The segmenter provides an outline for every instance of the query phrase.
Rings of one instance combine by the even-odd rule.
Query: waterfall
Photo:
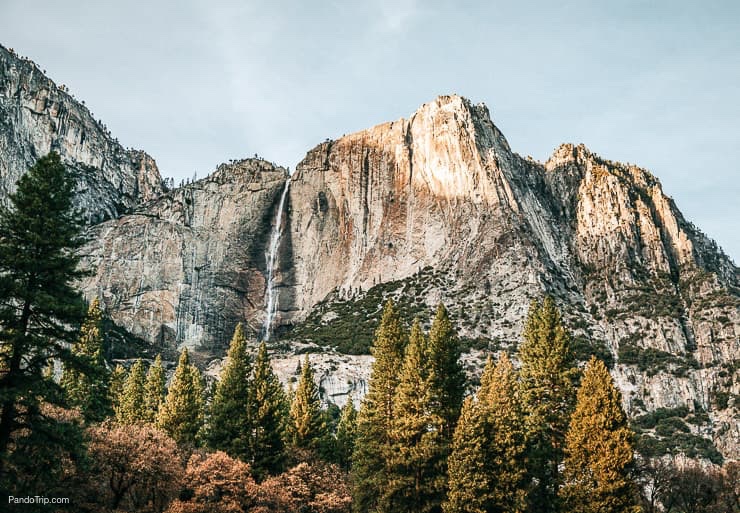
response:
[[[267,278],[265,297],[266,312],[263,330],[263,339],[266,341],[270,339],[272,324],[274,319],[278,304],[275,292],[275,285],[274,281],[275,277],[275,267],[282,229],[282,219],[285,201],[290,183],[290,176],[288,176],[280,200],[271,235],[268,249],[265,253],[266,260]]]

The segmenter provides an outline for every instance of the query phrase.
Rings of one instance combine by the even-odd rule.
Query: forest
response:
[[[392,301],[386,302],[370,348],[375,360],[368,389],[358,411],[350,399],[342,409],[323,403],[308,354],[300,366],[296,387],[284,388],[272,370],[269,347],[249,340],[242,325],[237,325],[219,379],[209,384],[184,348],[169,383],[162,358],[112,366],[105,359],[105,315],[97,298],[87,305],[75,285],[84,229],[79,213],[71,207],[75,183],[55,153],[49,153],[24,175],[0,215],[0,486],[10,511],[169,512],[443,513],[533,512],[553,513],[670,512],[740,512],[740,463],[673,455],[660,457],[640,448],[639,428],[623,411],[622,398],[603,360],[592,355],[585,363],[576,358],[572,337],[552,297],[532,301],[517,352],[490,354],[478,383],[470,381],[460,362],[462,348],[448,311],[440,303],[426,332],[418,320],[405,318]],[[68,505],[45,505],[11,498],[68,497]]]

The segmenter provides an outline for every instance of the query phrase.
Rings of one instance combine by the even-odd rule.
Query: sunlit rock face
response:
[[[74,172],[78,179],[76,205],[84,211],[87,222],[92,223],[118,216],[142,202],[155,198],[162,192],[161,178],[154,160],[144,152],[123,148],[102,123],[96,120],[87,108],[68,94],[65,87],[56,85],[31,61],[20,58],[0,45],[0,162],[0,203],[6,203],[8,194],[14,191],[17,180],[40,157],[53,150],[59,153],[64,163]]]

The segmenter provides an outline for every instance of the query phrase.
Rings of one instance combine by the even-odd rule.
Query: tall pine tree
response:
[[[109,388],[108,395],[111,406],[114,413],[119,411],[127,377],[127,373],[125,369],[121,364],[117,364],[111,373],[109,380]]]
[[[570,346],[570,336],[563,323],[559,311],[550,297],[546,297],[542,303],[533,301],[528,312],[519,353],[521,368],[522,401],[527,410],[526,415],[528,443],[529,474],[532,488],[529,494],[530,510],[546,513],[558,510],[557,492],[562,482],[559,468],[563,460],[563,452],[568,421],[573,410],[578,373],[575,358]]]
[[[89,306],[87,317],[80,331],[80,337],[72,349],[80,365],[75,365],[68,360],[63,366],[63,372],[60,384],[64,389],[71,406],[80,408],[85,419],[89,421],[100,421],[110,415],[112,411],[109,395],[109,372],[106,367],[103,355],[102,314],[99,301],[96,297]]]
[[[261,480],[268,476],[277,474],[283,470],[285,455],[284,438],[286,427],[288,422],[287,415],[289,408],[284,390],[272,368],[265,343],[261,342],[254,365],[254,376],[249,410],[254,430],[250,444],[252,456],[252,471],[256,479]]]
[[[434,400],[430,379],[430,368],[428,358],[428,344],[417,319],[412,327],[393,404],[393,419],[390,432],[391,450],[389,457],[388,484],[381,497],[379,511],[417,513],[438,511],[444,496],[446,477],[443,466],[443,430],[444,421]]]
[[[23,437],[47,438],[47,448],[52,453],[66,445],[55,431],[56,421],[41,412],[42,403],[64,404],[64,397],[59,388],[44,372],[51,361],[72,362],[77,358],[67,348],[77,340],[79,327],[85,317],[85,305],[81,296],[71,284],[83,275],[77,268],[79,260],[76,251],[82,244],[82,222],[72,203],[75,185],[74,177],[67,172],[58,154],[52,152],[40,159],[17,183],[16,191],[9,195],[9,208],[0,205],[0,482],[4,477],[12,456],[11,441],[18,448]]]
[[[448,463],[448,493],[443,509],[445,513],[489,513],[493,511],[490,506],[493,502],[491,495],[491,481],[493,477],[487,456],[489,440],[488,425],[485,413],[479,403],[472,397],[468,397],[464,402],[459,420],[453,438],[453,447]]]
[[[248,462],[250,458],[250,438],[252,434],[252,427],[248,409],[250,401],[250,385],[252,369],[252,363],[247,350],[247,342],[240,322],[236,327],[231,341],[226,364],[222,370],[212,399],[206,436],[207,442],[210,448],[223,451],[233,457]]]
[[[427,349],[427,355],[430,372],[429,378],[433,403],[443,420],[442,433],[446,443],[450,443],[460,411],[465,390],[466,375],[460,362],[461,350],[454,328],[444,305],[440,303],[438,307],[429,333]]]
[[[352,460],[353,494],[353,510],[358,513],[376,511],[381,494],[387,487],[388,475],[386,471],[386,460],[391,454],[390,431],[393,418],[393,402],[408,336],[404,329],[397,309],[391,299],[385,305],[382,317],[374,338],[371,352],[375,359],[367,393],[362,403],[358,416],[357,436]]]
[[[342,409],[339,421],[337,425],[335,441],[335,458],[338,464],[346,469],[350,468],[355,444],[357,429],[357,411],[354,406],[352,396],[350,396]]]
[[[116,411],[116,420],[123,424],[133,424],[146,421],[147,417],[144,400],[146,373],[142,360],[138,359],[131,368],[128,374],[120,397],[118,403],[118,408]]]
[[[157,419],[157,426],[166,432],[179,444],[194,446],[199,442],[199,436],[204,420],[204,386],[199,370],[190,361],[188,350],[184,348],[181,353],[177,366],[164,403],[160,409]]]
[[[577,401],[566,437],[564,478],[566,483],[560,491],[566,510],[573,513],[629,513],[637,510],[636,489],[630,477],[634,451],[631,431],[628,426],[627,418],[622,408],[621,394],[615,386],[604,362],[592,357],[585,368],[582,382],[577,395]]]
[[[147,372],[146,381],[144,388],[144,416],[147,423],[155,423],[160,407],[164,402],[166,394],[166,375],[162,363],[161,354],[157,356]]]
[[[326,437],[326,428],[323,415],[320,408],[321,404],[319,391],[314,378],[314,372],[307,354],[302,368],[301,375],[290,409],[290,431],[292,443],[297,447],[315,450],[319,450]]]

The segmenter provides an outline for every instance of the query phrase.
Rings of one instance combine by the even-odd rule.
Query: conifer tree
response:
[[[284,390],[272,368],[265,343],[261,342],[254,365],[254,375],[250,405],[249,409],[254,430],[252,439],[250,443],[252,456],[252,472],[257,480],[261,480],[270,475],[274,475],[282,471],[285,457],[284,450],[284,436],[287,423],[287,416],[289,408]]]
[[[63,452],[68,445],[56,431],[57,421],[41,413],[42,402],[63,405],[64,397],[59,386],[43,374],[50,361],[57,360],[67,364],[78,358],[67,349],[77,340],[79,327],[85,317],[85,302],[71,284],[83,275],[77,268],[79,260],[77,250],[82,244],[82,220],[73,207],[75,180],[72,174],[67,172],[57,153],[53,152],[40,159],[16,184],[16,191],[8,195],[8,207],[0,205],[0,486],[12,457],[11,440],[32,437],[46,438],[46,449],[51,454]]]
[[[592,356],[585,369],[582,382],[577,395],[577,401],[566,437],[564,478],[565,484],[560,493],[567,511],[574,513],[624,513],[636,511],[636,489],[630,477],[634,451],[632,437],[622,405],[620,392],[615,386],[604,362]]]
[[[103,338],[101,330],[102,316],[99,301],[96,297],[90,304],[87,317],[80,331],[80,337],[71,350],[78,358],[79,365],[74,365],[70,362],[65,362],[60,384],[64,389],[70,405],[80,409],[85,419],[89,421],[100,421],[111,414],[111,405],[108,393],[109,383],[109,375],[103,356]]]
[[[381,497],[380,510],[390,512],[424,512],[438,510],[444,496],[446,477],[443,466],[443,420],[435,404],[432,394],[428,356],[428,344],[417,319],[412,326],[393,405],[393,419],[390,432],[391,448],[389,459],[389,482]]]
[[[445,509],[446,513],[502,512],[519,513],[526,509],[526,495],[525,434],[523,413],[519,401],[516,374],[510,361],[504,352],[496,365],[489,357],[481,378],[481,385],[476,398],[467,400],[455,433],[449,464],[449,491]]]
[[[133,424],[146,421],[146,412],[144,404],[144,393],[146,377],[144,365],[141,359],[138,359],[131,368],[127,376],[118,404],[118,408],[116,411],[116,420],[123,424]]]
[[[458,340],[447,311],[441,302],[438,307],[429,333],[427,351],[428,364],[430,369],[430,384],[433,403],[443,420],[442,433],[447,443],[451,442],[456,422],[460,414],[465,387],[466,377],[460,361],[461,351]]]
[[[403,352],[407,342],[407,335],[404,329],[397,309],[391,300],[387,300],[379,326],[375,334],[371,351],[375,359],[367,392],[358,414],[356,443],[352,459],[353,489],[353,510],[360,513],[376,510],[381,493],[387,486],[386,461],[390,454],[390,430],[393,417],[393,401],[403,358]]]
[[[321,403],[319,391],[314,378],[314,372],[307,355],[306,355],[298,385],[290,408],[290,432],[293,445],[297,447],[316,450],[320,449],[326,436],[326,428],[321,410]]]
[[[336,432],[335,451],[336,460],[339,465],[346,469],[350,468],[355,444],[357,428],[357,411],[354,407],[351,395],[342,409]]]
[[[529,475],[532,488],[529,493],[530,509],[546,513],[558,510],[557,491],[563,481],[558,469],[562,462],[565,434],[575,400],[575,388],[578,374],[575,358],[570,346],[570,335],[563,324],[559,311],[550,297],[546,297],[543,302],[533,301],[528,312],[519,353],[521,368],[522,403],[526,406],[526,417],[528,444]]]
[[[144,415],[146,422],[151,423],[155,422],[160,408],[164,401],[166,393],[166,377],[162,362],[161,355],[157,355],[154,362],[150,367],[147,373],[144,391]]]
[[[166,432],[179,444],[192,446],[197,444],[204,417],[204,386],[199,370],[190,361],[188,350],[184,348],[181,354],[164,403],[160,409],[157,419],[157,426]]]
[[[120,409],[121,401],[127,378],[127,373],[125,368],[121,364],[117,364],[114,368],[110,375],[108,396],[113,412],[117,414]]]
[[[448,465],[448,493],[443,509],[445,513],[488,513],[492,511],[489,506],[493,502],[491,496],[491,480],[493,476],[487,457],[487,447],[490,442],[487,430],[488,426],[486,416],[479,404],[473,397],[468,397],[464,402],[459,420],[453,438],[453,446]]]
[[[206,433],[207,442],[210,448],[223,451],[233,457],[248,462],[250,457],[250,439],[252,432],[248,409],[250,401],[250,384],[252,369],[252,363],[247,351],[247,342],[240,322],[236,327],[230,345],[227,362],[220,374],[210,407],[208,427]]]
[[[478,398],[487,422],[487,443],[486,460],[490,470],[490,499],[491,511],[516,513],[525,511],[526,505],[526,434],[524,413],[520,398],[517,375],[506,353],[502,353],[495,366],[490,358],[483,373]]]

